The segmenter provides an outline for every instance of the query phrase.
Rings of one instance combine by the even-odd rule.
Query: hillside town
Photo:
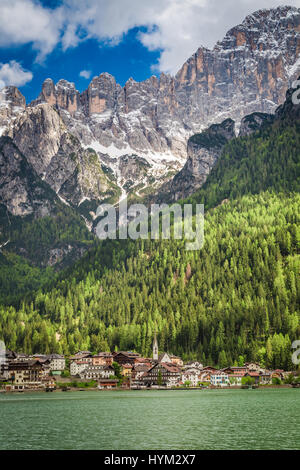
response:
[[[142,357],[139,353],[131,351],[100,352],[96,354],[86,351],[80,351],[69,357],[56,354],[36,354],[28,355],[8,350],[5,351],[0,359],[0,387],[2,392],[7,391],[45,390],[52,391],[57,389],[68,390],[70,385],[92,386],[100,390],[109,389],[121,389],[185,388],[256,387],[260,386],[288,384],[296,387],[300,386],[299,371],[267,370],[258,363],[254,362],[248,362],[238,366],[230,366],[220,369],[194,361],[184,363],[180,357],[165,353],[159,354],[156,335],[153,344],[153,351],[152,358]]]

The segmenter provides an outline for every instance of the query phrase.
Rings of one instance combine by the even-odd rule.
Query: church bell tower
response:
[[[158,344],[156,334],[156,332],[155,332],[153,344],[153,359],[154,361],[158,361]]]

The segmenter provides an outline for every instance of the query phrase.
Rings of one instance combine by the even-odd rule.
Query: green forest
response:
[[[87,229],[82,218],[70,208],[63,205],[60,201],[53,205],[52,214],[42,218],[36,218],[29,216],[23,218],[8,215],[4,206],[0,204],[0,244],[9,240],[9,250],[0,250],[0,303],[13,304],[40,287],[45,286],[56,279],[57,268],[63,268],[80,257],[80,253],[94,245],[94,237]],[[64,262],[55,269],[51,266],[47,266],[47,262],[54,247],[59,250],[70,250],[69,256],[64,256]]]
[[[277,120],[251,135],[234,139],[228,142],[224,148],[221,157],[201,189],[184,202],[201,202],[205,204],[206,210],[217,205],[226,198],[235,199],[246,194],[255,194],[270,189],[274,191],[288,191],[300,192],[300,118],[290,121],[289,119]]]
[[[160,349],[221,366],[234,363],[241,356],[248,360],[259,360],[268,366],[289,368],[291,341],[300,336],[299,317],[299,256],[296,251],[299,244],[299,194],[286,195],[266,192],[256,196],[247,196],[220,206],[205,216],[205,245],[201,251],[186,251],[184,241],[105,241],[86,255],[56,287],[46,292],[39,291],[31,302],[23,303],[20,309],[1,307],[1,336],[10,348],[27,352],[50,351],[73,353],[79,349],[94,351],[112,349],[134,349],[146,355],[150,354],[154,331],[157,330]]]
[[[94,244],[77,263],[57,274],[42,272],[40,285],[37,280],[37,272],[30,272],[29,281],[36,292],[26,293],[27,285],[23,286],[24,298],[20,301],[11,291],[9,303],[2,292],[2,305],[0,309],[0,336],[9,348],[26,352],[55,352],[72,354],[78,350],[135,350],[145,355],[151,354],[153,335],[156,330],[160,350],[180,355],[185,359],[197,359],[204,363],[222,367],[252,360],[258,361],[267,367],[291,369],[291,343],[300,337],[299,289],[300,285],[300,231],[299,227],[300,187],[300,120],[282,116],[248,137],[234,139],[226,145],[218,163],[202,188],[185,202],[205,203],[205,235],[203,248],[198,251],[185,251],[185,240],[109,240],[93,242],[84,231],[75,233],[79,240],[82,235],[86,244]],[[20,269],[14,287],[19,290]],[[9,268],[1,277],[9,277]],[[35,249],[30,244],[28,250]]]

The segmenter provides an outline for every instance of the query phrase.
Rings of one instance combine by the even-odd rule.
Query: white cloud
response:
[[[1,0],[0,5],[0,47],[5,47],[32,43],[34,49],[38,51],[38,60],[42,60],[47,54],[51,52],[58,43],[63,22],[63,11],[61,7],[54,10],[46,9],[34,0]]]
[[[64,48],[75,46],[81,41],[91,37],[114,44],[122,40],[122,36],[130,29],[136,26],[146,26],[147,31],[139,35],[139,40],[150,50],[160,50],[160,57],[155,69],[173,74],[177,72],[186,59],[202,45],[210,48],[225,35],[230,28],[242,22],[246,15],[262,8],[270,8],[286,4],[286,1],[262,0],[154,0],[86,0],[79,2],[75,0],[64,0],[64,12],[69,10],[70,14],[65,14],[69,19],[62,39]],[[300,7],[300,0],[288,0],[287,4]]]
[[[63,5],[66,21],[66,28],[63,35],[62,41],[64,48],[77,45],[81,41],[88,38],[95,38],[101,41],[117,44],[122,38],[123,34],[133,27],[142,25],[151,26],[157,14],[167,1],[168,4],[171,0],[132,0],[83,0],[79,2],[76,0],[65,0]]]
[[[200,46],[204,46],[208,48],[213,48],[217,41],[222,39],[230,28],[242,22],[247,15],[261,8],[271,8],[287,2],[274,2],[274,0],[225,0],[171,0],[160,14],[156,20],[156,28],[140,35],[140,40],[145,46],[151,50],[161,50],[159,61],[156,67],[157,70],[175,74],[181,66]],[[300,7],[300,0],[293,1],[289,0],[288,3]]]
[[[90,38],[95,38],[101,43],[117,44],[130,29],[136,26],[144,26],[148,29],[137,37],[149,50],[160,50],[160,57],[156,68],[160,71],[175,73],[186,59],[202,45],[210,48],[225,35],[226,31],[242,21],[246,15],[260,8],[271,8],[285,3],[300,7],[300,0],[286,0],[277,2],[272,0],[131,0],[63,0],[59,7],[51,10],[44,7],[36,0],[0,0],[0,47],[31,43],[38,52],[38,60],[43,60],[60,42],[64,50],[76,46],[81,42]]]
[[[20,86],[24,85],[32,80],[33,76],[31,72],[24,69],[21,64],[13,60],[8,63],[0,63],[0,89],[4,87],[9,85]]]
[[[79,76],[83,78],[88,79],[91,77],[92,71],[90,70],[82,70],[79,74]]]

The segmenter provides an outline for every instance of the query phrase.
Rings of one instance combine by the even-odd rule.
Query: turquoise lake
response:
[[[213,449],[300,449],[300,389],[292,389],[246,390],[144,391],[95,391],[73,392],[0,394],[0,449],[100,449],[111,450],[164,449],[168,450]]]

